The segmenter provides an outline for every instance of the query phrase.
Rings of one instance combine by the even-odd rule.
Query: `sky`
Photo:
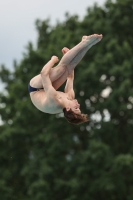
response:
[[[94,5],[95,1],[96,3],[101,6],[105,3],[105,0],[65,0],[67,1],[59,0],[21,0],[23,1],[17,0],[0,0],[0,65],[4,64],[7,68],[12,69],[14,59],[15,60],[20,61],[23,56],[23,52],[25,52],[25,48],[30,40],[34,44],[36,43],[37,35],[35,24],[36,19],[47,20],[45,19],[50,18],[50,24],[55,26],[57,20],[61,22],[65,20],[65,13],[67,12],[71,15],[77,14],[81,20],[85,16],[87,8]]]

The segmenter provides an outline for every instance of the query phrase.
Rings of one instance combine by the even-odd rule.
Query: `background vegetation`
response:
[[[12,72],[2,65],[0,71],[0,77],[5,86],[5,90],[0,95],[0,113],[3,123],[0,127],[0,198],[3,200],[65,200],[133,200],[133,113],[132,109],[133,105],[133,0],[118,0],[115,3],[108,0],[103,8],[96,5],[89,9],[81,22],[77,16],[72,16],[66,15],[66,20],[51,28],[49,20],[40,21],[36,20],[36,27],[38,35],[37,46],[35,49],[32,43],[28,44],[22,60],[18,63],[14,62],[14,70]],[[102,33],[104,37],[102,41],[91,49],[77,67],[75,71],[75,87],[76,97],[81,104],[81,109],[84,113],[88,113],[90,117],[90,122],[77,126],[67,123],[62,115],[51,115],[45,114],[36,109],[31,102],[27,89],[28,82],[34,75],[38,74],[43,66],[49,59],[54,54],[61,58],[61,49],[65,46],[71,48],[78,43],[83,35],[89,35],[95,33]]]

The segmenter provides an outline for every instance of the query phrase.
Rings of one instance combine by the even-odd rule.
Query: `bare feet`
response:
[[[54,63],[57,63],[59,60],[57,56],[52,56],[51,59]]]
[[[92,46],[99,42],[102,38],[103,37],[102,34],[98,35],[99,34],[92,34],[94,35],[87,36],[83,36],[82,38],[82,42],[84,42],[88,45],[87,46],[89,45],[90,46]]]
[[[63,55],[67,53],[69,50],[67,47],[64,47],[62,50]]]

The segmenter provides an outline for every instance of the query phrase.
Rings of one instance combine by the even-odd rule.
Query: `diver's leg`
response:
[[[87,36],[83,36],[81,42],[74,47],[65,54],[62,58],[59,64],[61,63],[61,64],[69,66],[67,65],[71,65],[71,62],[74,62],[76,66],[78,64],[85,54],[91,47],[97,43],[102,39],[102,35],[94,34],[93,35]],[[76,57],[76,61],[75,58],[75,56]],[[74,61],[75,60],[75,63]]]
[[[54,65],[54,64],[58,62],[58,57],[57,56],[53,56],[52,55],[51,60],[48,61],[42,69],[41,72],[44,71],[45,71],[46,74],[49,74],[51,70],[51,69]],[[41,74],[38,75],[34,77],[30,80],[30,86],[37,88],[43,88],[42,79]],[[54,80],[55,79],[52,80],[53,82]],[[56,76],[55,78],[56,81]]]
[[[50,76],[52,77],[53,74],[56,75],[57,72],[59,74],[56,77],[62,72],[63,72],[61,76],[56,80],[52,83],[54,88],[57,89],[66,81],[68,74],[69,74],[73,71],[76,66],[81,60],[89,49],[98,42],[102,39],[102,35],[101,35],[93,34],[95,35],[88,36],[84,36],[82,37],[82,41],[77,45],[66,53],[63,57],[58,65],[54,68],[53,69],[54,73]]]
[[[66,47],[62,49],[62,52],[64,55],[61,60],[57,66],[51,69],[50,73],[50,77],[52,84],[53,82],[53,88],[54,86],[56,90],[57,89],[66,81],[67,77],[81,60],[86,53],[91,47],[97,43],[102,39],[102,35],[101,35],[93,34],[95,35],[87,36],[83,36],[81,42],[70,50],[67,48]],[[30,83],[32,87],[42,88],[42,83],[40,74],[31,79]]]
[[[93,35],[87,36],[83,36],[82,39],[82,41],[66,53],[65,54],[60,61],[58,65],[54,68],[52,70],[50,74],[50,78],[53,79],[53,76],[57,78],[58,80],[63,74],[67,74],[66,71],[67,69],[68,73],[68,74],[72,72],[76,66],[81,60],[89,49],[94,45],[99,42],[102,38],[102,35],[95,34]],[[67,77],[64,76],[64,81],[65,81]]]
[[[65,72],[61,75],[63,76],[61,76],[56,80],[52,82],[53,87],[57,90],[66,80],[68,75],[72,72],[73,68],[73,62],[72,60],[71,64],[72,65],[67,68],[66,66],[67,71],[66,69]],[[88,49],[88,47],[84,48],[82,52],[80,52],[80,58],[83,57]],[[77,59],[76,56],[74,60],[78,59],[78,53],[77,55]]]
[[[43,88],[41,74],[39,74],[37,75],[30,80],[30,86],[37,88]],[[56,76],[57,72],[55,75],[55,71],[54,73],[55,69],[54,71],[52,70],[56,68],[52,68],[51,71],[52,75],[53,74],[51,78],[50,77],[51,81],[52,82],[53,82],[57,80],[58,80],[59,76],[60,75]],[[70,50],[66,47],[65,46],[62,50],[63,55],[69,51]],[[61,74],[62,76],[63,72],[65,73],[64,69],[63,71],[62,69]],[[65,82],[64,78],[67,76],[65,74],[65,77],[63,77],[62,77],[64,81]],[[59,80],[59,84],[61,87],[60,83],[63,81],[60,82]],[[59,60],[56,61],[55,59],[56,62],[54,64]],[[45,67],[46,66],[42,67],[45,68]]]
[[[66,69],[63,74],[56,80],[52,82],[53,87],[57,90],[66,80],[68,75],[70,74],[72,69],[74,68],[70,66],[69,67],[69,72],[66,66],[67,71]],[[88,48],[87,46],[84,50],[83,48],[83,50],[80,54],[80,55],[82,58],[85,54]],[[77,56],[78,58],[78,53]],[[76,56],[75,59],[76,61]]]

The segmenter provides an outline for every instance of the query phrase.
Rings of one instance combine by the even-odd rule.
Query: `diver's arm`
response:
[[[41,72],[41,75],[43,87],[45,91],[46,94],[50,93],[48,94],[50,95],[51,93],[51,95],[57,91],[53,88],[52,83],[49,76],[50,71],[53,66],[58,60],[59,59],[55,56],[53,56],[49,62],[44,66]]]
[[[64,92],[65,90],[65,93],[67,93],[70,99],[74,99],[75,97],[75,93],[73,88],[74,74],[74,69],[70,75],[68,75],[66,84],[65,88]]]

